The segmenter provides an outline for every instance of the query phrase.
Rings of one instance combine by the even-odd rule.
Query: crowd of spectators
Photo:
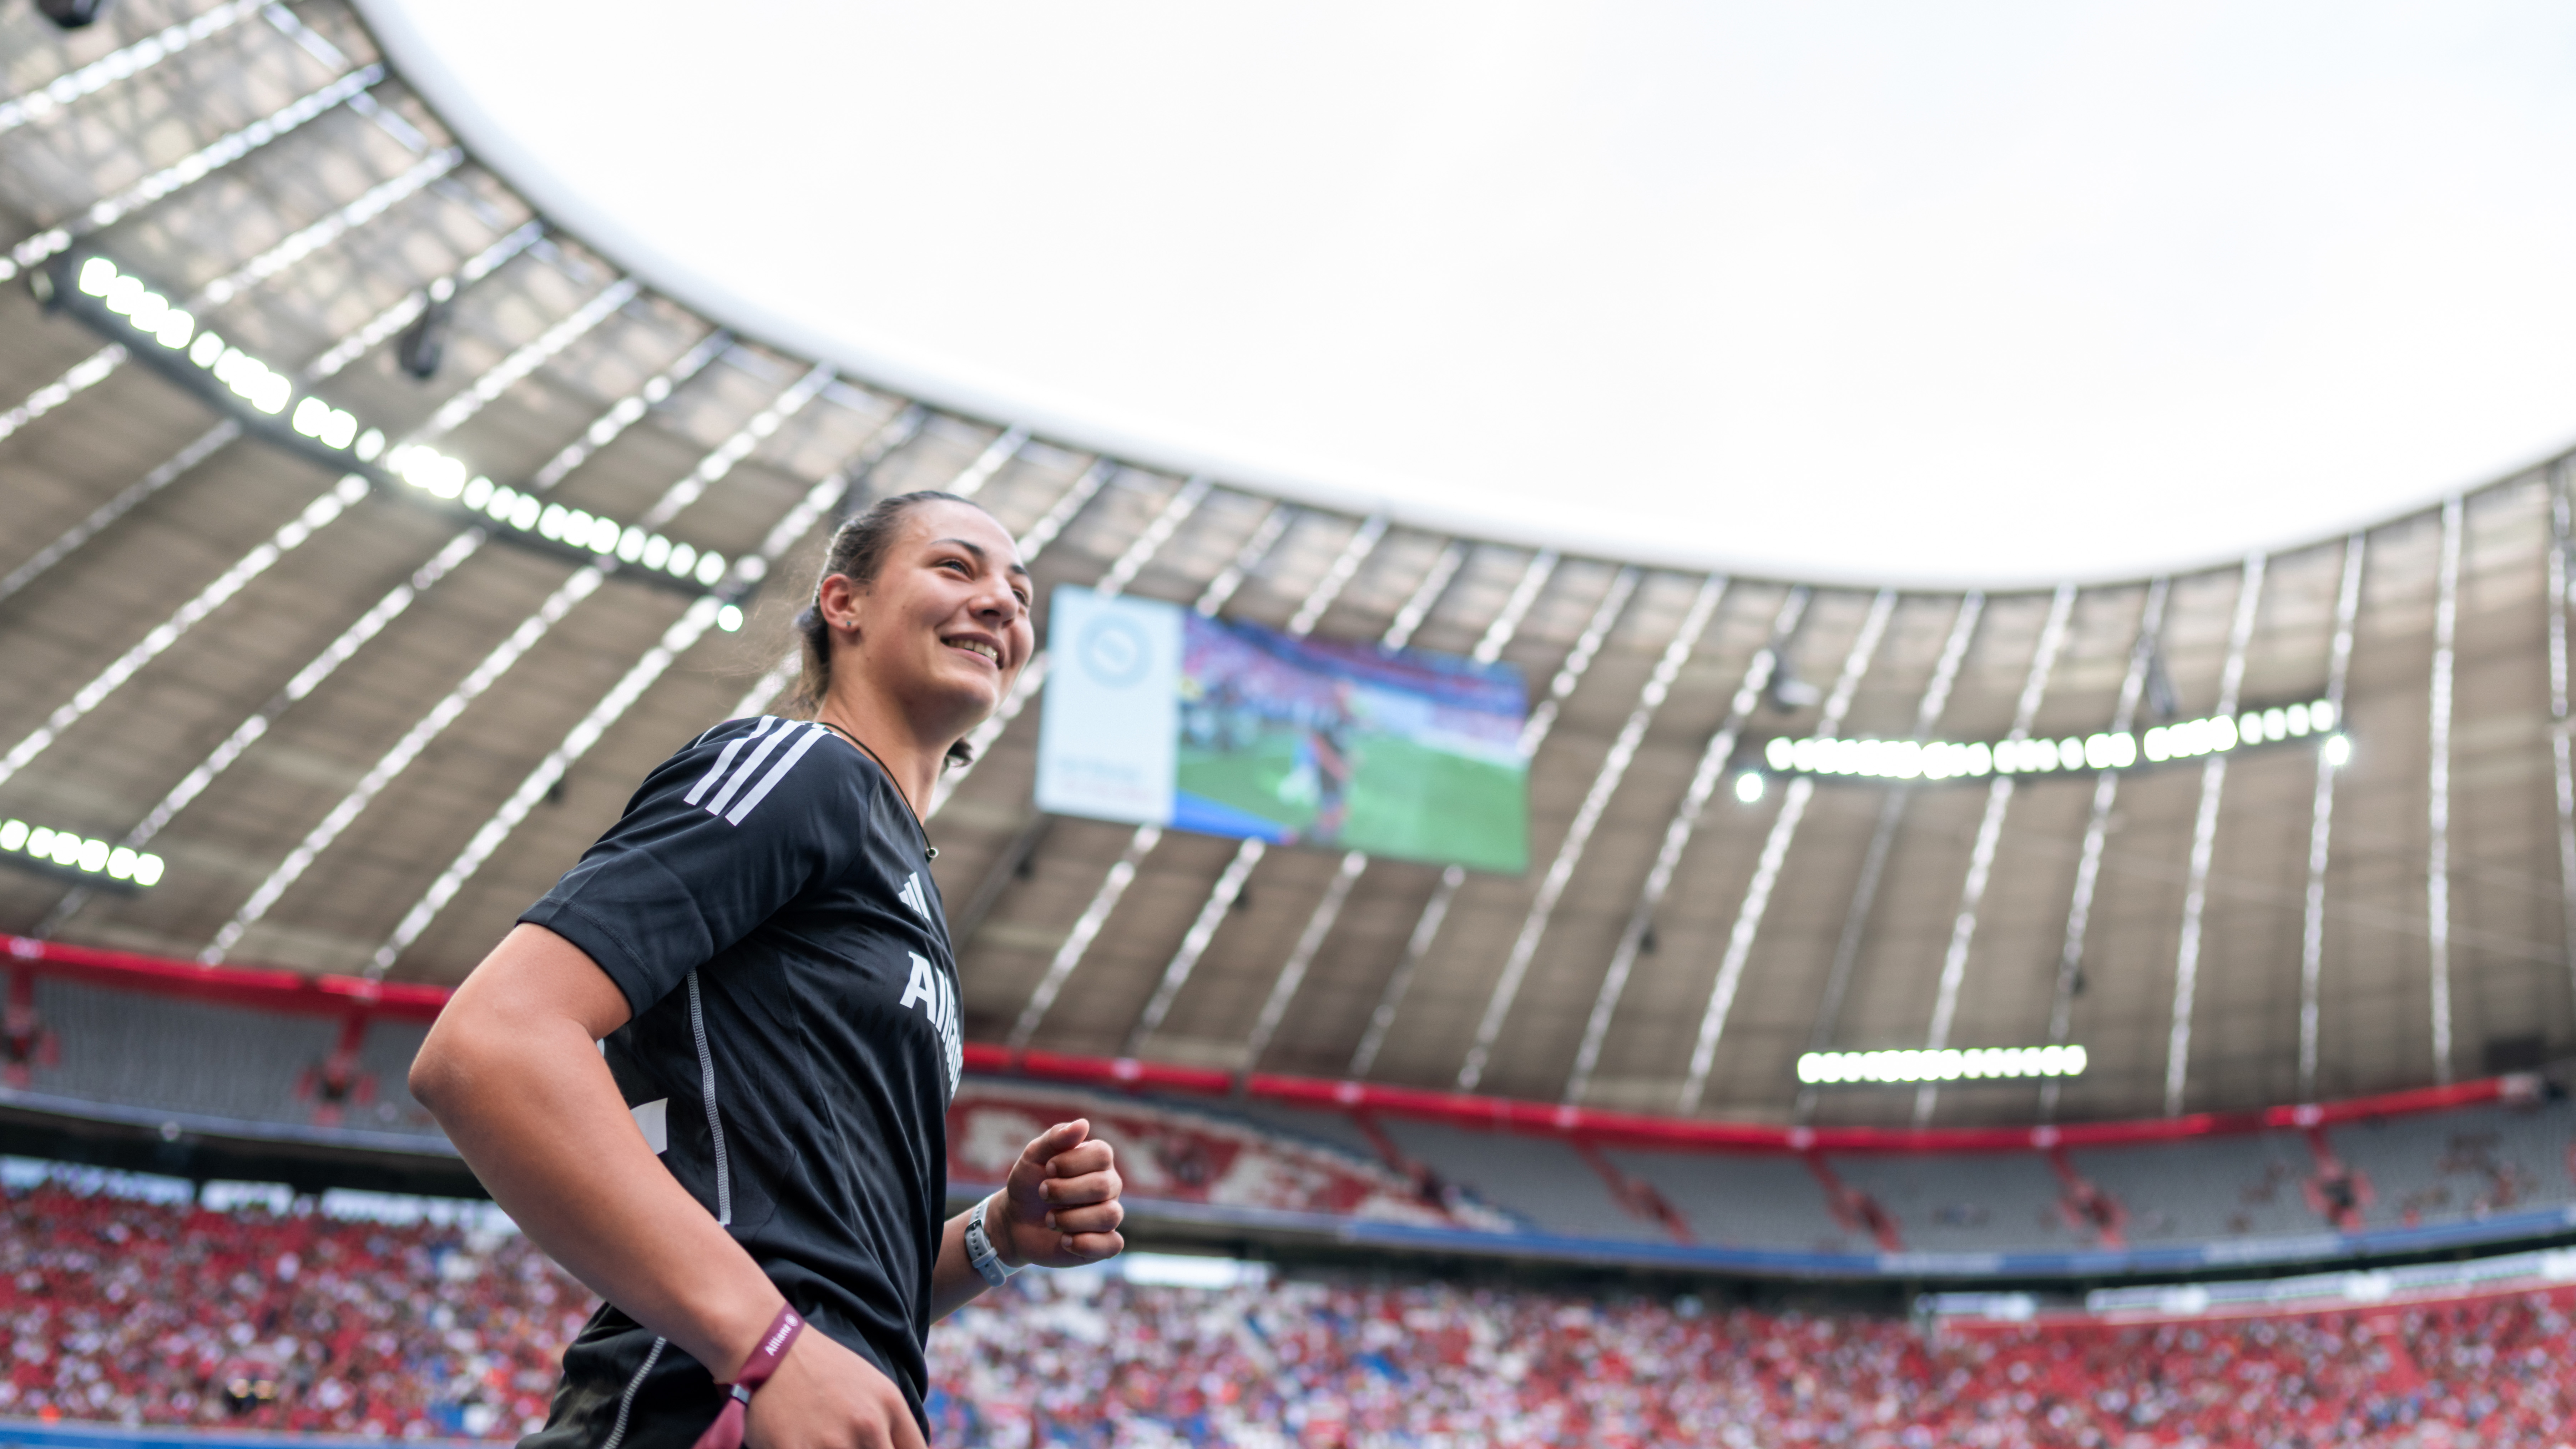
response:
[[[2509,1295],[2434,1306],[2138,1326],[2054,1323],[1935,1332],[1901,1319],[1710,1309],[1692,1299],[1607,1299],[1525,1290],[1280,1283],[1213,1290],[1112,1283],[1066,1293],[1040,1279],[964,1311],[933,1336],[935,1444],[966,1446],[1420,1446],[1848,1446],[1852,1449],[2207,1446],[2560,1446],[2576,1441],[2576,1307],[2565,1292]]]
[[[336,1219],[311,1211],[311,1203],[223,1212],[72,1190],[47,1182],[0,1200],[0,1318],[9,1339],[0,1416],[415,1437],[511,1437],[542,1422],[560,1350],[593,1306],[588,1293],[515,1234]]]
[[[1826,1444],[1861,1449],[2202,1446],[2557,1446],[2576,1439],[2576,1289],[2294,1315],[2126,1326],[2094,1321],[1931,1329],[1902,1319],[1712,1307],[1697,1300],[1410,1282],[1241,1281],[1226,1287],[1157,1286],[1089,1272],[1025,1275],[933,1331],[933,1443],[946,1446],[1343,1446],[1585,1446]],[[541,1423],[558,1353],[592,1306],[590,1296],[513,1233],[351,1220],[292,1204],[229,1210],[84,1192],[47,1181],[0,1198],[0,1317],[9,1332],[0,1417],[423,1437],[511,1438]]]

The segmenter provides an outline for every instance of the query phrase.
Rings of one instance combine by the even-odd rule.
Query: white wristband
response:
[[[964,1241],[970,1264],[989,1287],[999,1287],[1006,1283],[1014,1270],[1003,1265],[986,1228],[985,1217],[992,1200],[989,1196],[979,1202],[968,1218],[964,1234]]]

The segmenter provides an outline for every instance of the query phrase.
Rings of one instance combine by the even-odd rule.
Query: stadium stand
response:
[[[2280,1237],[2317,1233],[2328,1226],[2305,1200],[2300,1185],[2316,1171],[2305,1146],[2294,1134],[2267,1133],[2237,1138],[2215,1138],[2191,1143],[2105,1150],[2077,1150],[2068,1155],[2086,1176],[2122,1203],[2128,1212],[2128,1235],[2136,1242],[2180,1242],[2261,1236]]]
[[[297,1090],[329,1054],[336,1038],[333,1023],[321,1018],[299,1017],[45,980],[35,990],[39,1018],[52,1025],[58,1046],[51,1060],[33,1069],[32,1086],[40,1092],[125,1105],[257,1120],[293,1121],[310,1113]]]
[[[2089,1246],[2096,1239],[2070,1225],[2058,1202],[2064,1189],[2040,1153],[1850,1155],[1834,1159],[1834,1169],[1846,1187],[1864,1194],[1894,1220],[1908,1249],[1936,1252],[1984,1252],[2043,1245],[2058,1247]]]
[[[2137,1308],[2138,1289],[2089,1312],[1917,1316],[1713,1306],[1696,1297],[1451,1283],[1378,1273],[1367,1282],[1236,1275],[1228,1287],[1130,1281],[1099,1272],[1027,1275],[933,1331],[934,1442],[997,1449],[1048,1445],[1459,1446],[1836,1443],[1867,1449],[2066,1445],[2552,1444],[2576,1405],[2576,1264],[2532,1254],[2501,1282],[2422,1271],[2429,1287],[2329,1309],[2264,1307],[2250,1284],[2233,1307],[2198,1289],[2188,1308]],[[593,1300],[514,1233],[469,1226],[353,1220],[239,1185],[227,1196],[261,1202],[220,1211],[185,1201],[187,1188],[13,1162],[0,1212],[0,1318],[10,1330],[0,1414],[45,1423],[337,1432],[386,1437],[513,1437],[542,1417],[555,1357]]]
[[[12,1331],[11,1365],[0,1383],[0,1412],[17,1417],[395,1436],[514,1436],[542,1416],[562,1346],[589,1310],[587,1294],[515,1234],[357,1222],[255,1208],[222,1213],[46,1184],[11,1193],[0,1209],[0,1313]]]
[[[1703,1242],[1744,1246],[1789,1246],[1837,1253],[1863,1251],[1868,1245],[1867,1235],[1841,1226],[1811,1172],[1797,1160],[1779,1155],[1612,1151],[1607,1154],[1616,1165],[1650,1183],[1683,1214],[1695,1236]]]
[[[2372,1225],[2413,1225],[2431,1219],[2460,1216],[2481,1217],[2558,1199],[2571,1171],[2569,1135],[2553,1114],[2488,1109],[2467,1110],[2429,1119],[2391,1118],[2333,1130],[2329,1135],[2340,1157],[2368,1176],[2376,1198],[2363,1212]]]
[[[2061,1322],[1924,1331],[1880,1318],[1704,1309],[1701,1304],[1429,1285],[1374,1287],[1296,1283],[1221,1292],[1119,1285],[1090,1300],[1023,1290],[961,1316],[934,1338],[943,1443],[1013,1446],[1034,1443],[1425,1445],[1841,1444],[1892,1449],[2021,1445],[2553,1444],[2575,1399],[2569,1294],[2565,1290],[2380,1310],[2205,1322]]]
[[[1542,1229],[1570,1236],[1657,1239],[1663,1234],[1624,1211],[1598,1176],[1566,1142],[1491,1133],[1475,1133],[1438,1123],[1386,1119],[1381,1126],[1400,1151],[1447,1181],[1467,1184]]]
[[[1230,1121],[1221,1113],[1143,1100],[1119,1100],[976,1079],[963,1087],[949,1110],[950,1190],[971,1195],[997,1187],[1025,1145],[1053,1123],[1082,1115],[1095,1133],[1118,1143],[1128,1193],[1161,1205],[1202,1205],[1243,1214],[1324,1216],[1490,1232],[1510,1232],[1523,1225],[1470,1195],[1426,1191],[1417,1177],[1338,1147],[1300,1139],[1250,1122]]]
[[[2282,1109],[2269,1114],[1999,1131],[1788,1130],[1672,1121],[1284,1077],[1248,1078],[1134,1062],[1003,1053],[969,1045],[969,1079],[952,1116],[953,1188],[961,1197],[989,1184],[1041,1121],[1085,1114],[1129,1155],[1132,1205],[1144,1224],[1210,1225],[1437,1251],[1836,1276],[2172,1272],[2202,1264],[2342,1258],[2555,1236],[2576,1223],[2576,1107],[2533,1078],[2494,1079],[2414,1097]],[[31,1048],[0,1093],[0,1108],[55,1122],[115,1121],[177,1140],[209,1137],[434,1160],[456,1175],[454,1154],[404,1087],[404,1073],[443,992],[370,997],[362,984],[197,966],[9,938]]]

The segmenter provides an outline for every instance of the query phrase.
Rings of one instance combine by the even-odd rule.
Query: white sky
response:
[[[674,295],[852,372],[1138,458],[1493,532],[1824,580],[1999,583],[2110,578],[2314,539],[2506,472],[2576,437],[2576,8],[2528,3],[2031,3],[1177,4],[363,0],[398,61],[482,153],[555,215]]]

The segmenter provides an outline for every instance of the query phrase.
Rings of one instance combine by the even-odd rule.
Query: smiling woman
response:
[[[927,640],[987,662],[970,669],[952,707],[977,709],[977,722],[994,711],[1032,652],[1030,577],[1008,533],[984,509],[953,493],[923,491],[883,499],[835,533],[810,602],[795,620],[804,660],[789,706],[860,742],[873,734],[910,733],[908,723],[871,719],[871,730],[831,717],[832,709],[874,716],[874,690],[833,697],[834,653],[864,651],[879,663],[867,667],[877,683],[909,698],[916,690],[944,693],[930,682],[958,662],[924,650]],[[1015,602],[994,618],[982,617],[950,595],[997,587]],[[906,632],[893,615],[907,607],[937,611],[949,607],[927,632]],[[933,756],[954,764],[969,763],[973,755],[962,730]],[[890,638],[860,624],[873,603],[884,609]],[[934,733],[944,731],[950,707],[924,698]],[[875,598],[891,557],[902,565],[883,602]],[[894,603],[926,585],[935,597],[906,604]],[[917,807],[927,799],[928,781],[906,793]]]
[[[929,1325],[1023,1266],[1097,1263],[1122,1249],[1120,1183],[1109,1147],[1081,1119],[1052,1125],[1018,1154],[1001,1192],[943,1223],[947,1113],[963,1068],[957,969],[919,815],[944,758],[999,706],[1032,651],[1029,578],[1007,530],[975,504],[946,493],[886,498],[836,531],[801,628],[806,650],[802,722],[764,716],[721,723],[652,772],[618,821],[463,984],[423,1045],[410,1084],[496,1199],[545,1249],[608,1299],[564,1356],[564,1384],[534,1445],[737,1449],[748,1432],[764,1444],[920,1445]]]

